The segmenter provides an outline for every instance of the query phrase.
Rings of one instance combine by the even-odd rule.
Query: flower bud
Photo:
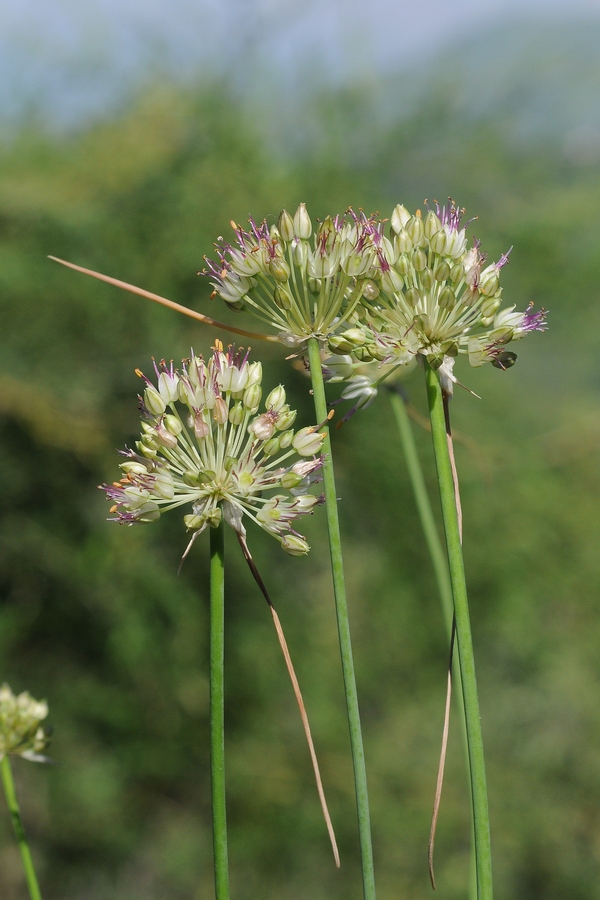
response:
[[[158,520],[161,514],[160,509],[157,504],[151,501],[149,501],[136,509],[136,521],[143,523],[150,523]]]
[[[494,263],[485,269],[481,274],[479,279],[478,288],[480,293],[486,296],[491,296],[495,294],[499,286],[499,279],[498,268]]]
[[[402,289],[404,282],[400,274],[395,269],[391,268],[381,274],[381,284],[384,291],[391,294],[398,292]]]
[[[431,250],[438,255],[442,255],[446,252],[448,245],[448,236],[445,229],[441,228],[430,237],[430,244]]]
[[[446,261],[439,260],[436,265],[434,271],[434,278],[439,282],[443,282],[447,280],[450,276],[450,267]]]
[[[275,257],[270,260],[268,267],[270,274],[279,282],[284,283],[288,281],[290,274],[290,270],[288,265],[285,260],[280,257]]]
[[[177,437],[168,430],[163,422],[160,422],[155,429],[155,434],[158,441],[161,445],[174,449],[178,445]]]
[[[183,429],[183,425],[178,417],[170,414],[168,414],[163,417],[163,421],[166,428],[172,435],[176,436],[180,434]]]
[[[432,211],[430,210],[427,215],[424,224],[424,235],[429,241],[441,228],[441,222],[437,215]]]
[[[164,471],[155,477],[154,484],[154,488],[161,498],[167,500],[172,500],[174,496],[174,485],[172,477],[168,471]]]
[[[255,384],[259,384],[262,380],[262,365],[260,361],[259,361],[248,364],[248,387]]]
[[[302,240],[306,240],[312,235],[312,222],[307,212],[305,204],[301,203],[296,211],[293,221],[295,236]]]
[[[246,412],[242,402],[236,402],[231,408],[229,412],[228,418],[230,423],[235,426],[239,426],[243,422]]]
[[[422,220],[420,216],[412,216],[405,227],[407,233],[415,246],[419,246],[423,240],[424,234],[424,229]]]
[[[203,515],[191,514],[183,516],[183,520],[187,530],[190,531],[197,531],[206,525],[206,520]]]
[[[287,472],[281,477],[280,482],[281,486],[287,490],[291,490],[299,486],[303,479],[300,475],[297,474],[292,471]]]
[[[326,435],[318,433],[314,427],[305,427],[297,432],[292,442],[292,445],[298,454],[302,456],[312,456],[319,453]]]
[[[456,303],[456,296],[454,292],[450,287],[446,286],[441,292],[438,299],[438,304],[440,308],[445,309],[453,309]]]
[[[277,430],[285,431],[287,429],[293,424],[297,415],[297,410],[292,410],[288,408],[281,411],[277,419],[276,426]]]
[[[292,251],[292,255],[294,263],[298,268],[304,268],[306,265],[309,249],[307,242],[303,241],[299,241],[293,245]]]
[[[298,535],[292,534],[288,534],[282,538],[281,543],[282,548],[289,554],[293,556],[300,556],[305,555],[310,551],[310,546],[305,539]]]
[[[265,405],[266,409],[273,409],[280,412],[286,401],[286,393],[284,388],[281,384],[270,392],[265,401]]]
[[[148,386],[144,392],[144,404],[149,413],[154,416],[160,416],[166,411],[166,404],[158,391],[152,386]]]
[[[405,297],[408,304],[413,307],[416,307],[419,302],[421,296],[419,291],[416,288],[412,287],[405,292]]]
[[[202,412],[197,412],[194,417],[193,425],[195,436],[200,440],[204,439],[210,432],[210,426],[204,419]]]
[[[398,235],[411,219],[410,214],[402,204],[398,204],[394,209],[391,216],[390,224],[392,228]]]
[[[360,328],[351,328],[342,333],[342,337],[352,346],[360,346],[364,345],[366,338],[364,331]]]
[[[395,240],[395,248],[398,254],[402,254],[409,253],[413,248],[413,242],[411,238],[405,230],[402,230],[398,235]]]
[[[294,433],[293,429],[289,429],[284,431],[279,435],[280,446],[282,450],[289,448],[292,444]],[[295,411],[293,411],[294,415],[295,417]]]
[[[434,281],[433,274],[430,269],[427,267],[421,272],[419,280],[421,285],[423,289],[429,291],[433,287]]]
[[[273,294],[274,301],[277,307],[283,310],[288,310],[292,308],[293,303],[293,299],[290,293],[286,288],[276,285]]]
[[[166,372],[161,372],[158,378],[158,389],[161,396],[166,404],[174,402],[178,397],[178,382],[179,380],[177,375],[171,375]]]
[[[405,276],[410,273],[411,267],[410,259],[407,253],[402,253],[399,257],[396,264],[396,269],[400,275]]]
[[[280,213],[278,221],[278,227],[280,235],[285,242],[291,242],[294,237],[294,221],[288,212],[284,209]]]
[[[412,257],[412,264],[415,271],[419,273],[423,271],[427,265],[427,257],[426,253],[422,250],[417,249],[413,252]]]
[[[345,355],[354,352],[354,345],[349,341],[340,335],[332,335],[328,341],[328,348],[332,354]]]
[[[246,388],[243,397],[243,403],[245,408],[252,411],[256,410],[259,406],[262,394],[262,389],[260,383],[253,383]]]
[[[225,425],[228,420],[228,404],[220,397],[216,397],[213,413],[213,417],[216,423],[221,426]]]
[[[380,294],[380,290],[376,284],[370,279],[366,279],[362,284],[362,295],[366,300],[371,301],[375,300]]]
[[[265,456],[271,456],[279,452],[280,448],[280,442],[278,437],[274,437],[265,442],[262,449]]]

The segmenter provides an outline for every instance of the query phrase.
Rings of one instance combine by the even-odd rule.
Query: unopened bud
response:
[[[289,534],[282,538],[281,543],[282,548],[289,554],[293,556],[300,556],[305,555],[309,552],[310,547],[306,540],[299,535]]]
[[[293,221],[294,231],[296,237],[302,240],[306,240],[312,235],[312,223],[310,217],[307,212],[305,204],[301,203],[296,211]]]
[[[432,211],[430,210],[427,215],[424,224],[424,232],[425,236],[429,241],[441,228],[441,222],[437,215]]]
[[[416,272],[422,272],[427,265],[427,257],[426,253],[422,250],[415,250],[412,255],[412,265]]]
[[[393,210],[390,221],[391,228],[398,234],[406,225],[411,218],[410,214],[402,204],[398,204]]]
[[[274,301],[278,308],[285,310],[291,309],[293,304],[293,299],[291,294],[286,288],[276,284],[276,286],[273,293]]]
[[[292,218],[288,212],[285,209],[281,211],[278,220],[278,228],[281,236],[284,241],[289,242],[293,240],[294,236],[294,223]]]
[[[265,405],[266,409],[273,409],[280,412],[286,401],[286,393],[283,386],[279,385],[270,392],[265,401]]]
[[[166,404],[158,391],[152,386],[148,386],[144,392],[144,404],[149,413],[154,416],[160,416],[166,411]]]
[[[306,427],[297,432],[292,442],[292,444],[297,453],[302,456],[311,456],[315,455],[320,451],[326,435],[318,433],[314,427]]]

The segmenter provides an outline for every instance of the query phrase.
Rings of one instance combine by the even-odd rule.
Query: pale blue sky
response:
[[[438,52],[492,24],[504,25],[516,16],[538,17],[542,20],[589,15],[600,18],[600,0],[432,0],[419,4],[405,0],[301,0],[173,0],[0,0],[0,114],[6,115],[27,107],[47,110],[49,117],[84,118],[106,107],[115,96],[133,86],[143,72],[187,74],[199,71],[230,72],[242,84],[248,71],[298,84],[304,70],[320,71],[326,79],[368,78],[413,65],[425,65]]]

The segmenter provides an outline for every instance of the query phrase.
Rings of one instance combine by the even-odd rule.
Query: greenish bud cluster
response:
[[[9,754],[19,755],[29,760],[43,762],[48,760],[39,754],[46,749],[49,739],[41,724],[48,714],[48,707],[46,701],[37,701],[26,691],[18,695],[14,694],[8,685],[4,684],[0,689],[0,759]]]

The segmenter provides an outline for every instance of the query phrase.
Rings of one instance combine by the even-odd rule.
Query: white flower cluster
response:
[[[48,716],[48,707],[46,701],[37,701],[26,691],[18,695],[14,694],[8,685],[4,684],[0,689],[0,759],[9,754],[19,755],[32,761],[45,762],[46,758],[39,754],[48,746],[48,738],[41,723]]]
[[[285,390],[280,384],[265,398],[264,411],[260,413],[262,370],[260,362],[248,362],[248,354],[229,347],[226,353],[218,340],[208,362],[198,355],[184,361],[180,372],[162,362],[156,368],[157,386],[147,379],[142,401],[142,435],[134,450],[125,450],[121,481],[102,486],[113,505],[116,520],[127,525],[157,520],[163,511],[191,504],[191,511],[183,517],[187,529],[195,534],[220,522],[222,517],[240,534],[246,534],[242,520],[244,513],[279,540],[284,550],[293,555],[303,555],[310,549],[306,540],[291,527],[297,516],[310,513],[322,499],[307,492],[311,484],[319,478],[322,462],[320,454],[325,435],[312,426],[293,431],[296,412],[287,405]]]
[[[501,310],[502,290],[499,283],[501,270],[508,261],[508,253],[487,267],[478,240],[469,248],[461,221],[464,212],[451,203],[441,209],[436,203],[436,212],[430,210],[423,220],[419,210],[414,216],[399,204],[391,215],[391,238],[383,239],[378,249],[378,271],[363,283],[361,303],[356,307],[353,327],[332,336],[328,342],[331,352],[354,355],[359,361],[377,360],[385,364],[403,365],[421,354],[435,368],[441,366],[445,359],[467,353],[471,366],[479,366],[488,361],[501,368],[508,368],[516,359],[516,355],[505,350],[506,345],[533,330],[545,330],[545,311],[515,312],[514,306]]]
[[[218,295],[231,307],[238,309],[247,308],[278,331],[281,341],[291,347],[302,347],[311,336],[323,342],[352,315],[361,299],[363,282],[377,273],[379,248],[387,242],[382,235],[383,223],[350,209],[345,216],[327,217],[314,228],[305,205],[301,204],[293,217],[283,209],[276,225],[269,227],[265,219],[259,226],[251,218],[249,232],[232,222],[237,237],[233,245],[220,241],[215,245],[219,261],[206,260],[208,268],[205,272],[213,278],[214,295]]]

